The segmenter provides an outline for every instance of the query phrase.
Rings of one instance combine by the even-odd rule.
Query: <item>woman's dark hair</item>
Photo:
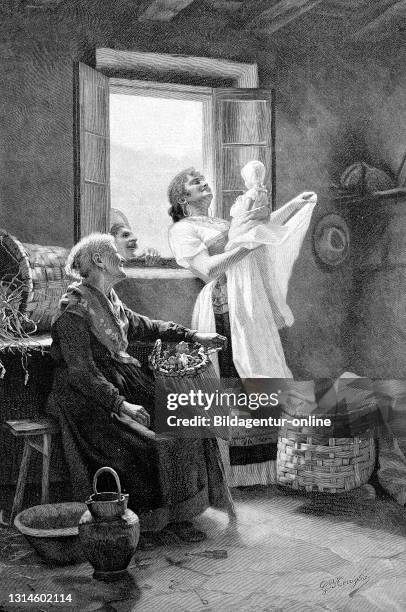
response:
[[[195,168],[191,167],[178,173],[172,180],[168,188],[167,194],[170,205],[168,212],[174,223],[186,217],[184,210],[184,205],[185,199],[188,194],[187,190],[185,189],[185,185],[188,175],[194,175],[196,172]]]

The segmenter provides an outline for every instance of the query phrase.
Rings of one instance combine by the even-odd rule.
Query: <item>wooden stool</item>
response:
[[[22,459],[20,467],[17,485],[12,508],[10,520],[10,524],[12,524],[16,515],[21,511],[24,498],[24,494],[28,470],[32,449],[36,450],[43,456],[42,469],[42,487],[41,504],[49,503],[49,470],[50,466],[52,434],[59,433],[59,428],[57,422],[51,419],[27,419],[15,421],[6,421],[3,426],[10,431],[16,437],[24,437],[24,446]]]

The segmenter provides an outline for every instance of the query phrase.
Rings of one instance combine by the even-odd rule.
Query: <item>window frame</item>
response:
[[[216,88],[176,83],[176,75],[183,74],[192,78],[197,76],[212,79],[229,79],[233,82],[229,90],[242,89],[250,89],[258,91],[258,71],[256,63],[250,64],[212,58],[126,51],[103,48],[97,48],[96,53],[96,63],[95,70],[108,78],[109,93],[124,93],[128,95],[139,95],[203,101],[203,170],[214,190],[214,203],[213,212],[221,217],[224,212],[221,205],[216,200],[219,182],[217,178],[216,166],[219,160],[217,152],[218,144],[214,126],[216,121]],[[150,70],[159,75],[160,81],[143,80],[135,77],[141,71]],[[156,268],[178,268],[174,258],[163,258]],[[272,158],[272,200],[274,203],[275,150],[273,145]],[[80,203],[75,202],[75,241],[80,236],[80,229],[76,225]],[[148,269],[144,262],[138,261],[129,263],[128,268]],[[272,137],[274,142],[275,123],[274,118],[274,104],[272,104]],[[134,78],[128,76],[128,72],[134,73]],[[124,71],[126,78],[121,78]]]
[[[214,130],[216,101],[213,93],[216,88],[175,83],[178,75],[185,75],[191,78],[198,76],[209,81],[215,79],[229,79],[232,83],[231,89],[254,89],[258,91],[259,80],[257,63],[248,63],[216,58],[122,50],[102,47],[96,48],[95,69],[108,77],[110,87],[131,87],[131,83],[137,83],[140,88],[147,90],[151,84],[156,92],[162,91],[162,97],[177,97],[177,95],[190,95],[193,100],[194,93],[203,98],[210,95],[210,100],[203,104],[203,122],[205,129],[203,136],[203,170],[213,190],[213,203],[212,210],[215,215],[222,216],[224,211],[221,201],[221,194],[217,193],[219,185],[216,168],[219,158],[215,149],[218,145],[217,138]],[[144,76],[137,78],[137,74],[145,74],[145,70],[159,75],[160,81],[145,80]],[[273,174],[275,166],[275,145],[272,162]],[[272,116],[273,131],[276,117]],[[134,90],[134,95],[143,95]],[[273,204],[275,194],[271,192]],[[125,72],[125,77],[120,76]],[[274,103],[272,107],[274,113]]]
[[[202,140],[203,144],[203,172],[207,178],[210,184],[214,185],[215,168],[214,170],[215,158],[213,151],[215,144],[212,119],[213,111],[213,97],[212,88],[170,83],[163,83],[152,81],[146,81],[131,79],[109,78],[109,90],[110,94],[121,94],[138,96],[153,97],[168,99],[189,100],[202,102],[203,114],[202,113],[203,129],[203,136]]]

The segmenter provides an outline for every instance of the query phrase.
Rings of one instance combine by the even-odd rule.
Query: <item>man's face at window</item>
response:
[[[210,205],[212,198],[212,192],[204,176],[197,172],[192,174],[188,174],[184,187],[187,194],[187,199],[188,203],[202,206],[207,211]]]
[[[124,259],[128,260],[134,258],[134,253],[137,248],[137,239],[133,233],[129,228],[123,227],[118,230],[118,231],[115,237],[115,242],[119,253]]]

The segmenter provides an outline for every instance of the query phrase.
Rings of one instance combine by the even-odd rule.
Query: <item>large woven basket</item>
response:
[[[280,430],[278,441],[277,464],[277,479],[278,483],[296,490],[309,492],[316,491],[332,493],[344,493],[360,486],[368,481],[373,471],[375,463],[375,444],[373,435],[371,431],[366,431],[360,436],[348,438],[336,438],[318,434],[310,427],[294,427],[286,423]]]
[[[70,282],[65,272],[64,268],[69,251],[63,247],[55,246],[47,246],[32,244],[24,244],[20,242],[13,236],[4,230],[0,230],[0,286],[7,287],[11,289],[21,288],[20,302],[17,307],[21,313],[27,315],[36,325],[38,331],[49,331],[52,319],[58,308],[59,300],[67,288]]]

